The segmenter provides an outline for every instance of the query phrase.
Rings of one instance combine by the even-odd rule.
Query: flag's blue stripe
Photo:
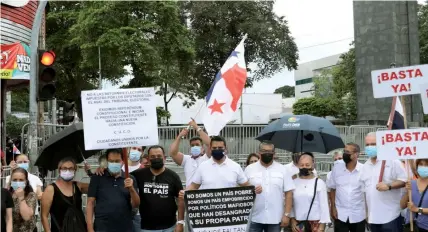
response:
[[[395,111],[393,119],[392,129],[394,130],[401,129],[405,129],[404,122],[404,116],[402,115],[397,111]]]
[[[221,72],[220,70],[217,74],[215,79],[208,92],[207,91],[206,102],[208,103],[212,94],[214,87],[219,80],[221,79]]]

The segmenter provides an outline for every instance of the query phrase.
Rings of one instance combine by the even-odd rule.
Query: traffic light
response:
[[[62,101],[58,101],[58,104],[61,108],[62,106],[62,111],[61,115],[62,115],[61,123],[64,125],[68,125],[72,122],[74,121],[75,116],[75,104],[72,102]]]
[[[56,71],[53,67],[55,60],[55,53],[52,51],[39,50],[38,53],[39,60],[38,69],[38,95],[37,99],[40,101],[46,101],[55,98],[56,89],[55,82]]]

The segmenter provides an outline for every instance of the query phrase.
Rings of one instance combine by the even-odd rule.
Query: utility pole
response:
[[[38,139],[37,132],[37,115],[38,111],[37,100],[37,86],[38,77],[37,79],[38,53],[38,47],[40,28],[45,8],[48,0],[40,0],[38,6],[34,19],[32,27],[31,36],[31,42],[30,47],[31,51],[30,58],[30,80],[29,103],[29,117],[30,121],[28,138],[29,156],[31,162],[31,166],[35,164],[38,155],[37,140]],[[32,171],[36,171],[35,170],[34,166]]]
[[[103,87],[102,82],[101,63],[101,53],[100,46],[98,46],[99,62],[99,88],[101,91]]]

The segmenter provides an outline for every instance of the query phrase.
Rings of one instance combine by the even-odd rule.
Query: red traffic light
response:
[[[55,53],[52,51],[45,51],[44,53],[43,51],[42,57],[41,55],[40,61],[43,65],[48,66],[52,65],[54,63],[55,59]]]

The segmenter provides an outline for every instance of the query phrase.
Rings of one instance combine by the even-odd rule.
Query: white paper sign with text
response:
[[[428,65],[418,65],[416,66],[412,66],[379,70],[373,70],[371,73],[374,98],[382,98],[407,95],[418,94],[420,93],[419,85],[428,82]]]
[[[101,90],[81,91],[84,128],[85,150],[91,150],[139,146],[158,145],[158,132],[155,93],[154,88],[137,88],[133,89]]]
[[[421,102],[422,100],[424,114],[428,114],[428,82],[421,84],[420,86]]]
[[[385,160],[422,159],[428,158],[428,128],[420,128],[416,129],[396,130],[376,131],[377,159],[381,160]]]

